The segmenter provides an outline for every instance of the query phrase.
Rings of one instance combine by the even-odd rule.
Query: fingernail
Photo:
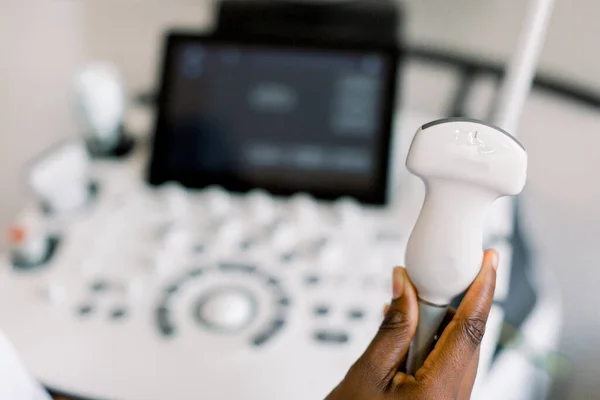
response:
[[[393,271],[393,286],[392,290],[393,294],[393,300],[397,299],[402,296],[402,295],[404,288],[404,280],[405,282],[404,273],[404,269],[401,267],[396,267]]]
[[[489,257],[490,257],[489,261],[491,264],[494,270],[497,270],[499,262],[499,258],[497,253],[495,250],[491,250],[490,253]]]

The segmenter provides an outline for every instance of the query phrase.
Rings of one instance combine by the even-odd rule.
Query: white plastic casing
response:
[[[463,119],[444,119],[422,126],[415,135],[407,158],[407,169],[424,181],[426,189],[426,194],[422,209],[408,241],[406,252],[406,268],[419,293],[421,299],[437,305],[447,305],[456,296],[468,288],[480,270],[483,254],[482,245],[484,224],[489,210],[495,200],[503,196],[520,194],[526,181],[527,153],[519,142],[503,130],[478,121]]]
[[[31,165],[28,171],[28,184],[37,197],[50,208],[52,212],[60,213],[70,211],[82,207],[88,200],[90,193],[89,187],[91,162],[90,156],[84,144],[78,140],[67,140],[57,146]]]
[[[86,66],[78,75],[75,82],[75,91],[79,123],[84,135],[93,140],[105,150],[109,150],[118,144],[120,137],[120,127],[123,122],[125,111],[125,96],[120,74],[116,67],[110,63],[99,62]]]

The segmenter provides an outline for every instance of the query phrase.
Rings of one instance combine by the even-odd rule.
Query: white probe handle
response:
[[[519,194],[525,185],[527,165],[527,155],[521,144],[506,132],[501,129],[482,122],[468,119],[446,119],[426,124],[417,131],[407,158],[407,167],[411,173],[421,178],[426,188],[424,204],[407,244],[406,255],[406,270],[417,290],[419,298],[419,322],[407,361],[407,372],[412,375],[420,368],[429,353],[434,342],[434,337],[452,299],[466,290],[478,274],[483,258],[482,242],[486,218],[494,201],[500,197]]]
[[[446,119],[427,124],[420,128],[414,138],[407,159],[407,167],[409,171],[422,179],[426,187],[426,194],[422,209],[408,242],[406,252],[406,269],[419,293],[419,297],[427,302],[442,306],[448,305],[453,298],[468,288],[481,267],[483,231],[488,212],[494,201],[500,197],[520,193],[526,181],[527,154],[519,142],[503,130],[478,121],[467,119]]]

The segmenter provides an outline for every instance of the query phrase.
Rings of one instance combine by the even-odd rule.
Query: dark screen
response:
[[[234,190],[244,190],[260,187],[286,192],[302,191],[361,196],[373,191],[383,171],[380,157],[389,157],[382,142],[388,139],[389,122],[383,109],[390,89],[386,87],[395,66],[389,56],[377,52],[305,49],[192,41],[179,41],[172,46],[163,96],[163,115],[158,134],[166,138],[162,143],[167,148],[161,160],[170,177],[192,186],[219,184]]]

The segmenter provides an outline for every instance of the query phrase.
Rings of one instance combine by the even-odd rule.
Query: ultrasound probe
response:
[[[503,130],[478,121],[466,119],[447,119],[433,122],[421,127],[414,137],[407,160],[407,168],[425,183],[426,191],[424,203],[407,245],[406,254],[406,264],[407,272],[417,289],[419,297],[419,323],[410,354],[407,366],[409,373],[414,373],[421,366],[432,347],[435,334],[453,298],[466,290],[479,272],[483,258],[482,242],[484,222],[492,205],[499,197],[520,194],[526,181],[527,153],[518,141]]]

